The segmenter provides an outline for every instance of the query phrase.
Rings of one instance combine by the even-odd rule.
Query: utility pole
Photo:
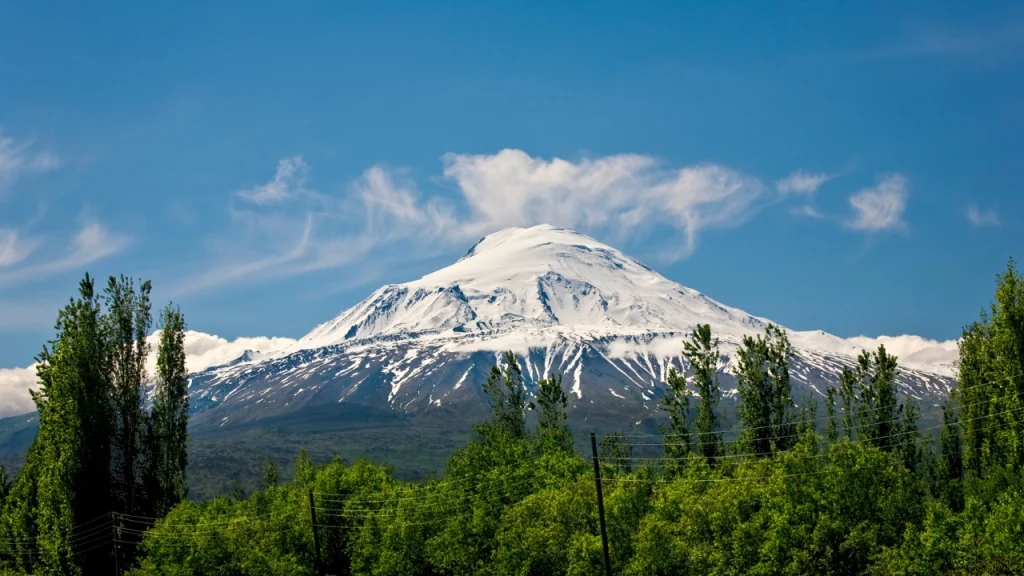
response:
[[[606,576],[612,576],[608,542],[607,536],[600,470],[600,466],[595,433],[590,433],[591,441],[596,489],[603,550],[604,563]]]
[[[322,576],[320,540],[319,537],[314,500],[313,492],[311,489],[308,493],[309,497],[310,510],[312,523],[312,530],[314,542],[315,554],[315,574],[318,576]]]

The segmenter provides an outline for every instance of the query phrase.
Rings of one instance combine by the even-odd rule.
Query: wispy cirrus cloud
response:
[[[803,206],[797,207],[790,210],[790,213],[797,216],[819,219],[824,219],[825,215],[821,213],[818,209],[810,205],[805,205]]]
[[[992,209],[988,209],[984,210],[979,207],[977,203],[972,203],[967,207],[966,214],[967,219],[971,225],[977,228],[996,227],[1002,226],[999,217],[996,211]]]
[[[279,161],[276,172],[272,180],[260,186],[236,192],[238,196],[253,204],[266,204],[279,203],[305,191],[305,182],[309,171],[309,167],[300,156],[290,157]]]
[[[886,230],[907,228],[903,216],[907,202],[907,178],[899,174],[890,174],[881,177],[876,186],[864,189],[850,197],[849,202],[854,211],[854,215],[846,221],[845,226],[851,229],[872,232]]]
[[[990,23],[986,25],[967,26],[962,24],[950,25],[940,25],[917,22],[899,38],[883,46],[865,52],[860,55],[870,59],[903,59],[907,58],[989,56],[1024,46],[1024,21],[1014,17],[1008,17],[997,23]]]
[[[7,136],[0,129],[0,194],[4,193],[18,178],[27,173],[38,173],[53,170],[60,167],[62,163],[60,158],[48,151],[35,151],[32,141],[16,141],[13,137]]]
[[[669,260],[687,257],[696,249],[701,231],[740,225],[767,205],[783,197],[755,178],[717,164],[703,164],[676,168],[666,167],[650,156],[627,154],[575,160],[536,158],[520,150],[508,149],[492,154],[446,154],[442,159],[442,175],[458,191],[455,199],[424,194],[406,171],[373,165],[338,194],[325,194],[308,185],[310,168],[300,156],[281,160],[270,182],[234,194],[228,206],[229,226],[206,239],[211,258],[199,274],[182,282],[175,292],[190,293],[242,281],[257,282],[355,264],[384,246],[404,241],[419,253],[461,245],[502,228],[548,223],[630,239],[657,225],[676,232],[675,248],[661,256]]]
[[[802,170],[797,170],[786,177],[776,181],[775,185],[777,190],[782,194],[796,194],[813,195],[826,182],[835,176],[825,173],[815,173]]]
[[[299,172],[308,172],[309,168],[300,156],[281,161],[271,182],[248,191],[235,194],[228,208],[228,227],[207,238],[210,258],[199,274],[184,280],[170,291],[175,294],[184,295],[242,281],[259,282],[345,266],[358,262],[377,246],[405,238],[426,239],[450,229],[453,221],[438,201],[423,198],[412,182],[399,171],[390,171],[380,166],[373,166],[337,194],[326,194],[305,186],[305,177],[297,177]]]
[[[77,232],[70,240],[63,254],[33,258],[31,262],[26,259],[27,251],[16,247],[11,248],[11,264],[0,270],[0,287],[33,282],[53,276],[80,269],[87,265],[120,252],[130,244],[132,239],[127,235],[110,229],[95,219],[85,218]],[[27,239],[26,244],[41,245],[41,239]],[[0,251],[4,250],[0,244]]]
[[[741,225],[774,199],[760,180],[720,165],[702,164],[677,168],[666,167],[650,156],[626,154],[574,161],[555,158],[548,160],[531,156],[520,150],[507,149],[491,155],[469,155],[449,154],[444,157],[444,176],[456,183],[470,215],[461,224],[465,234],[476,236],[506,227],[549,223],[623,238],[633,237],[659,225],[675,231],[678,248],[661,254],[665,260],[674,260],[687,257],[697,248],[700,233],[706,229],[731,227]]]

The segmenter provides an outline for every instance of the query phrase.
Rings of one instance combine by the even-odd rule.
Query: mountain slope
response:
[[[670,281],[638,261],[583,234],[550,226],[506,229],[483,239],[455,264],[412,282],[385,286],[283,350],[252,358],[248,357],[195,374],[191,383],[196,426],[214,428],[255,424],[346,404],[378,417],[419,418],[433,413],[482,414],[483,402],[478,385],[504,349],[517,352],[530,388],[545,375],[564,372],[576,423],[602,421],[618,429],[638,425],[657,416],[658,403],[669,368],[685,370],[681,342],[697,323],[710,323],[721,342],[720,368],[725,396],[734,395],[735,352],[745,335],[761,334],[769,321],[724,305],[696,291]],[[847,340],[819,331],[789,333],[797,353],[792,367],[797,399],[807,392],[820,395],[870,342]],[[948,392],[954,351],[939,347],[918,352],[915,362],[901,364],[900,388],[929,406]]]

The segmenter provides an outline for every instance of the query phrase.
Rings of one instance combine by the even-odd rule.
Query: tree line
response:
[[[188,396],[184,344],[185,320],[179,308],[169,305],[161,311],[155,375],[146,373],[151,344],[148,338],[152,323],[151,282],[111,276],[103,292],[98,291],[94,279],[87,274],[79,284],[79,293],[58,314],[55,338],[36,356],[38,387],[31,392],[39,417],[39,430],[27,453],[23,467],[10,486],[5,483],[0,504],[0,562],[10,572],[55,575],[108,574],[134,563],[135,548],[106,545],[103,538],[121,528],[112,522],[114,513],[159,518],[186,498]]]
[[[740,343],[736,372],[741,432],[735,440],[724,440],[720,410],[719,343],[709,325],[696,326],[684,344],[686,372],[671,370],[661,404],[664,426],[658,434],[604,434],[599,452],[612,572],[625,575],[746,574],[1022,574],[1024,567],[1024,284],[1012,261],[998,280],[993,303],[980,319],[964,329],[956,385],[942,408],[941,426],[920,427],[920,406],[898,388],[899,361],[882,347],[862,353],[821,396],[794,399],[790,370],[793,349],[784,330],[774,325]],[[204,502],[180,501],[153,523],[142,515],[123,518],[125,532],[142,534],[135,558],[120,565],[136,576],[271,574],[396,575],[600,575],[605,573],[591,456],[575,452],[561,375],[544,378],[529,394],[516,356],[509,351],[480,386],[490,405],[490,418],[476,426],[473,440],[451,454],[440,477],[413,483],[396,479],[388,468],[363,460],[316,465],[300,451],[293,480],[281,483],[275,464],[266,465],[261,489],[250,495],[227,495]],[[634,455],[652,444],[661,448],[653,458]],[[60,573],[41,563],[34,566],[39,573]]]

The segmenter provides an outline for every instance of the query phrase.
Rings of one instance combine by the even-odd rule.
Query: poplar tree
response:
[[[492,419],[488,426],[482,427],[481,431],[497,430],[515,439],[521,439],[525,437],[525,423],[526,393],[522,373],[515,354],[508,350],[505,354],[505,366],[500,368],[497,364],[492,367],[487,380],[483,385],[483,389],[490,401]]]
[[[737,374],[737,390],[740,401],[739,410],[742,430],[740,440],[744,450],[757,456],[762,457],[770,455],[772,451],[771,440],[771,381],[768,369],[768,351],[766,343],[760,336],[755,337],[745,336],[737,352],[739,363]]]
[[[694,384],[700,401],[696,421],[696,425],[700,452],[711,466],[715,466],[722,451],[721,434],[718,430],[718,418],[716,412],[721,393],[718,378],[719,340],[712,337],[711,325],[707,324],[698,324],[691,334],[689,340],[684,343],[684,354],[694,373]]]
[[[79,296],[58,313],[55,338],[36,358],[39,389],[31,391],[39,414],[39,429],[12,495],[13,522],[19,526],[15,531],[36,539],[37,555],[29,554],[28,566],[38,559],[38,571],[49,574],[80,574],[81,568],[74,546],[73,527],[93,520],[106,510],[109,500],[109,425],[107,356],[93,279],[87,274],[79,285]]]
[[[169,304],[161,313],[161,330],[157,353],[157,367],[149,439],[149,464],[152,471],[153,508],[157,516],[161,516],[187,496],[186,470],[188,461],[187,452],[187,430],[189,403],[187,391],[188,376],[184,344],[186,325],[183,315],[177,307]]]
[[[668,424],[662,428],[662,432],[665,436],[665,448],[666,456],[681,464],[688,458],[691,451],[690,392],[684,375],[680,374],[675,367],[671,367],[666,381],[667,387],[665,394],[660,401],[659,407],[668,414]]]
[[[741,441],[747,451],[759,456],[768,456],[776,452],[787,450],[794,445],[797,439],[797,418],[792,396],[789,367],[793,352],[786,333],[782,328],[769,323],[764,337],[744,337],[739,349],[738,392],[741,401],[740,412],[742,429]]]
[[[980,319],[964,329],[960,347],[958,386],[953,394],[961,409],[961,427],[963,435],[963,467],[974,476],[984,477],[993,472],[1020,473],[1024,468],[1024,282],[1011,258],[1005,271],[997,277],[995,296],[987,312],[982,312]]]
[[[768,397],[772,443],[772,450],[776,452],[787,450],[795,445],[797,428],[792,395],[789,367],[794,352],[784,329],[773,324],[768,324],[765,337],[770,386]]]
[[[567,452],[572,450],[572,435],[567,423],[567,407],[568,399],[562,387],[563,374],[557,374],[539,381],[536,402],[530,402],[528,407],[538,413],[538,434],[543,444]]]
[[[120,512],[130,514],[149,513],[143,486],[145,448],[144,444],[148,416],[143,407],[144,388],[147,380],[145,363],[149,352],[147,337],[151,322],[150,281],[141,281],[137,290],[133,279],[123,276],[119,278],[110,277],[105,293],[107,335],[110,358],[110,375],[112,387],[114,411],[113,462],[115,501]]]

